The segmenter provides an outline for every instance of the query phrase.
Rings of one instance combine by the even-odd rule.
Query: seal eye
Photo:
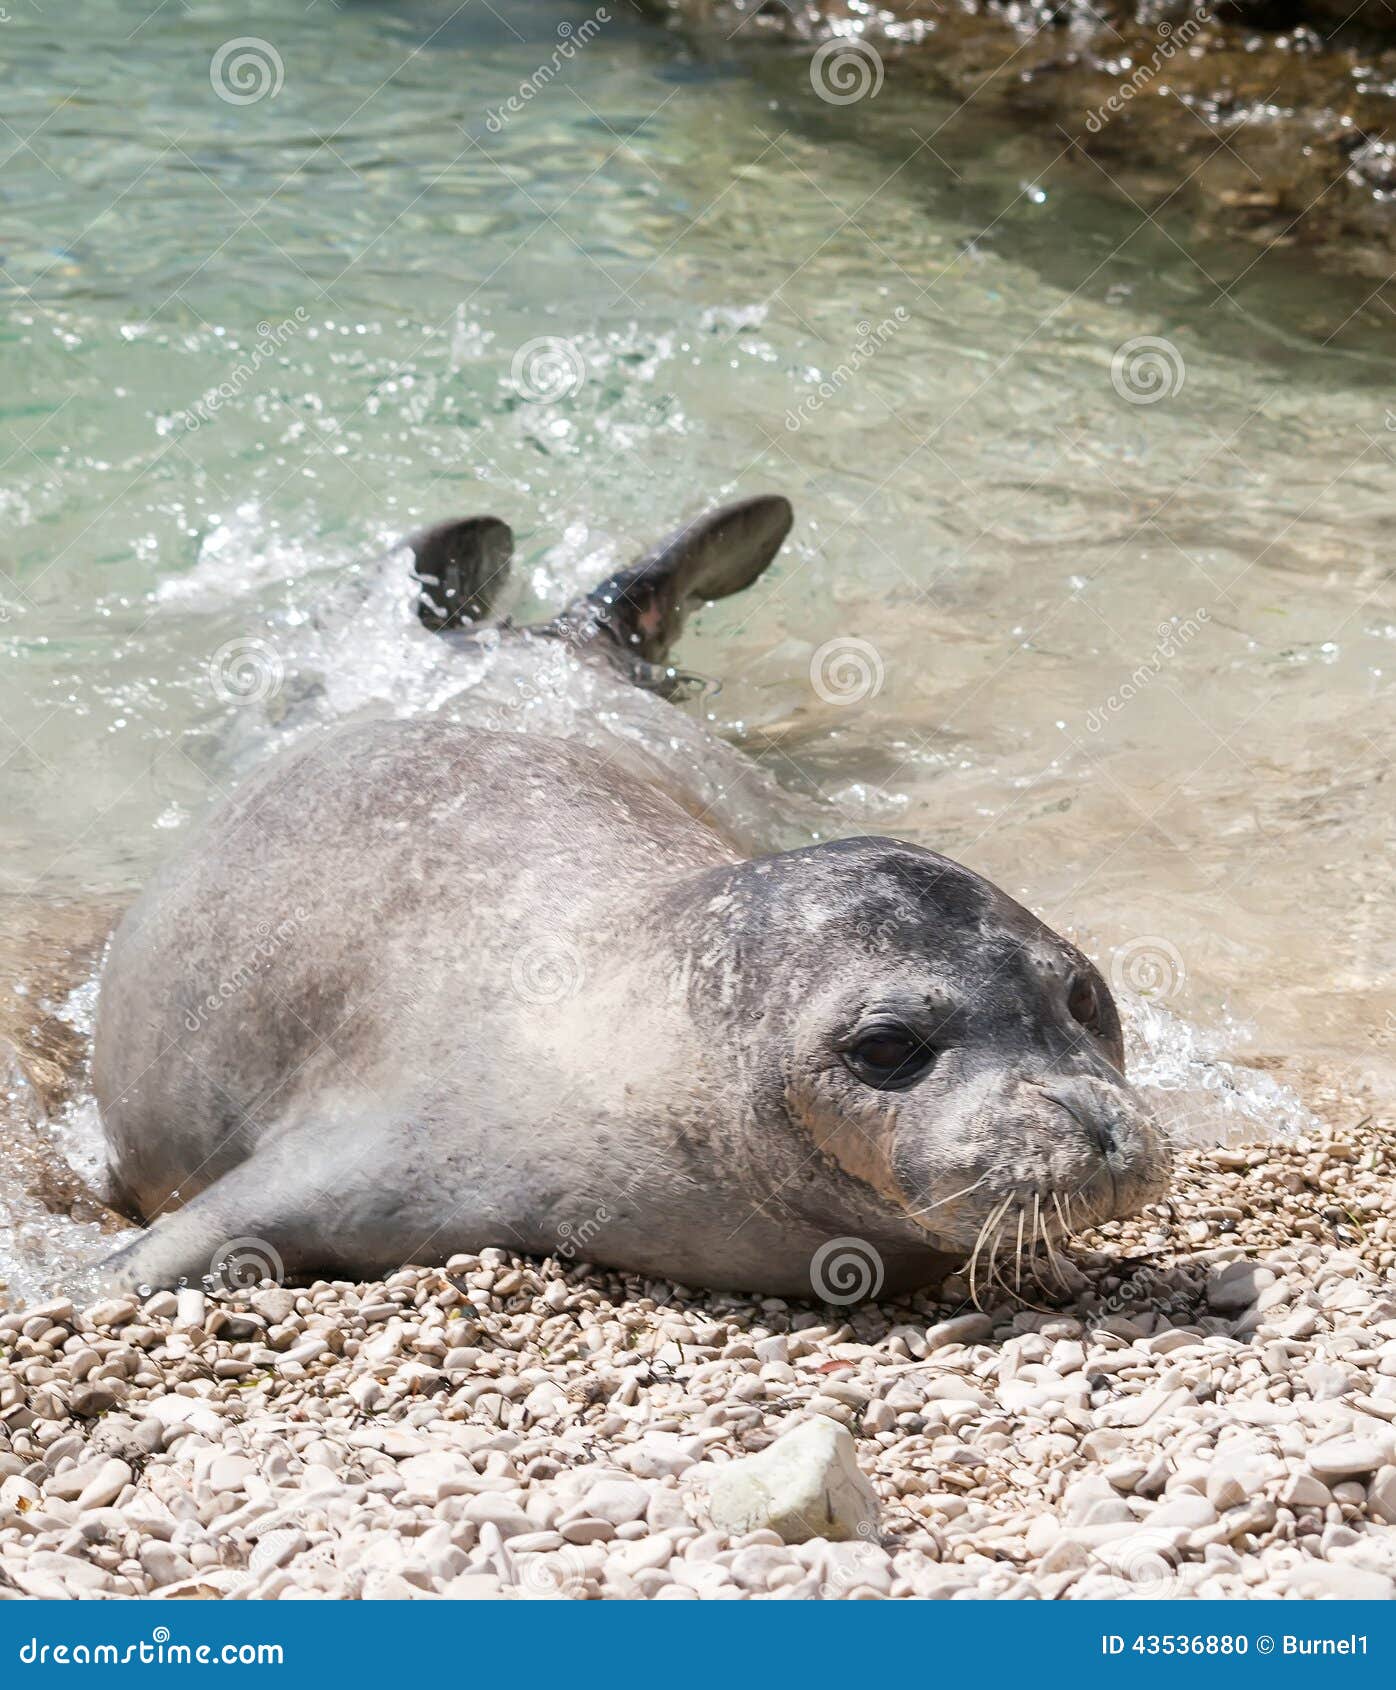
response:
[[[1100,1001],[1094,982],[1089,975],[1082,974],[1074,977],[1068,997],[1068,1009],[1073,1018],[1088,1030],[1097,1034],[1102,1031]]]
[[[933,1066],[937,1052],[906,1028],[879,1028],[863,1034],[844,1054],[845,1064],[858,1079],[877,1089],[901,1089],[913,1083]]]

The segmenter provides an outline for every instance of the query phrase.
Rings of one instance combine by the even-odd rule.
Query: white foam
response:
[[[1124,1027],[1130,1078],[1154,1104],[1162,1123],[1179,1146],[1248,1142],[1312,1131],[1319,1123],[1299,1097],[1272,1077],[1235,1061],[1226,1054],[1245,1041],[1246,1028],[1226,1014],[1212,1027],[1202,1030],[1169,1009],[1162,1001],[1124,991],[1116,995]]]

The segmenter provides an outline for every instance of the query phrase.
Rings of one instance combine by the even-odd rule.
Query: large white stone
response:
[[[763,1528],[775,1531],[786,1544],[795,1544],[819,1537],[840,1540],[872,1536],[878,1527],[879,1503],[874,1489],[857,1465],[854,1441],[847,1429],[832,1419],[818,1415],[787,1432],[761,1453],[733,1461],[717,1474],[710,1485],[709,1509],[714,1525],[735,1537]]]

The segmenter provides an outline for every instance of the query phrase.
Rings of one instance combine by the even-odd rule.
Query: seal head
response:
[[[759,1132],[776,1123],[881,1201],[890,1241],[917,1236],[923,1247],[961,1262],[978,1250],[1018,1255],[1073,1230],[1133,1211],[1161,1193],[1169,1167],[1168,1147],[1146,1104],[1125,1078],[1120,1019],[1105,980],[1084,955],[987,880],[940,855],[893,839],[858,837],[736,865],[689,889],[693,954],[702,960],[690,979],[690,1005],[718,1037],[732,1038],[731,994],[746,998],[744,1064],[760,1099]]]

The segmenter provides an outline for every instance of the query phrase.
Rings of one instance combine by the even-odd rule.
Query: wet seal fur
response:
[[[106,1287],[332,1272],[356,1278],[495,1244],[699,1284],[848,1299],[829,1250],[857,1247],[868,1267],[863,1292],[929,1283],[976,1248],[1022,1249],[1135,1207],[1159,1191],[1167,1154],[1147,1110],[1125,1080],[1119,1021],[1106,983],[1080,953],[980,876],[923,848],[884,837],[850,839],[749,859],[684,794],[681,769],[656,785],[582,744],[414,719],[342,726],[279,758],[219,809],[151,883],[118,929],[101,985],[93,1073],[119,1198],[152,1226],[103,1266]],[[698,520],[540,629],[506,629],[505,638],[568,645],[623,686],[673,687],[664,659],[690,605],[749,585],[777,552],[791,521],[784,500],[757,498]],[[418,537],[423,621],[449,638],[489,609],[510,548],[504,524],[477,518]]]

